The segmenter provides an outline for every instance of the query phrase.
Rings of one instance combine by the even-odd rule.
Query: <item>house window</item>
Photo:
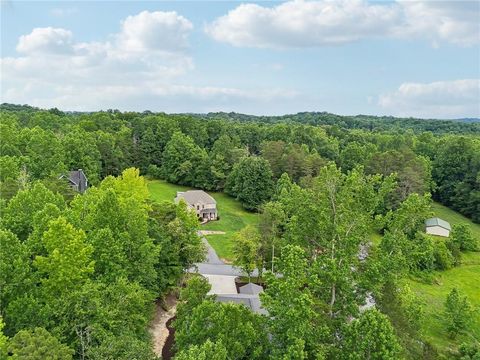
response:
[[[197,204],[197,210],[201,209],[200,208],[200,205]]]

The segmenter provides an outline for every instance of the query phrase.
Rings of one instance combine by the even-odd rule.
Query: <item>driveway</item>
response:
[[[235,284],[235,278],[241,276],[246,275],[240,268],[224,263],[218,256],[213,248],[208,242],[204,236],[202,240],[205,245],[207,250],[206,261],[201,263],[196,263],[195,266],[190,269],[189,272],[194,273],[198,273],[205,277],[209,282],[211,286],[210,294],[216,294],[220,295],[227,294],[237,294],[237,290]],[[255,271],[253,276],[257,276],[257,271]]]
[[[223,294],[236,294],[237,292],[235,281],[236,276],[218,275],[204,274],[203,276],[207,279],[211,286],[211,289],[208,294],[222,295]]]
[[[203,238],[202,236],[202,241],[206,247],[207,248],[206,263],[208,264],[221,265],[225,265],[223,261],[220,260],[220,259],[213,248],[210,245],[204,236]]]

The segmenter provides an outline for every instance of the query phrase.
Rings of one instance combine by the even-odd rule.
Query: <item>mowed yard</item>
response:
[[[443,352],[448,352],[463,342],[471,342],[475,340],[480,343],[480,252],[463,253],[462,261],[462,265],[446,271],[433,272],[433,284],[427,284],[419,281],[409,280],[410,286],[424,302],[426,314],[423,330],[426,339],[433,344]],[[445,301],[448,294],[456,286],[462,294],[467,296],[470,302],[476,311],[472,317],[472,327],[468,334],[461,335],[455,340],[450,339],[447,335],[443,321],[442,316]],[[460,214],[438,203],[434,203],[432,207],[435,215],[447,221],[452,225],[464,222],[470,225],[473,235],[480,240],[480,225],[472,223],[471,221]]]
[[[201,230],[209,230],[224,231],[226,234],[216,235],[208,235],[208,241],[218,254],[218,256],[228,262],[233,261],[233,254],[232,250],[234,234],[248,225],[257,225],[259,220],[258,214],[246,211],[237,200],[223,193],[215,192],[207,192],[216,200],[218,213],[220,220],[208,222],[207,224],[201,226]],[[148,186],[151,198],[156,201],[173,201],[177,191],[183,191],[190,190],[193,188],[168,183],[161,180],[148,180]]]

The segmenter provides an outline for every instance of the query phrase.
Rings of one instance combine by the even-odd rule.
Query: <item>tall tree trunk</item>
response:
[[[333,307],[335,303],[336,297],[336,286],[334,283],[331,288],[331,292],[330,309],[330,317],[333,317]]]

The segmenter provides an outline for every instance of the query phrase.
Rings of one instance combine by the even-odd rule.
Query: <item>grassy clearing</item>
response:
[[[445,271],[434,273],[435,284],[427,284],[413,280],[409,280],[410,286],[425,303],[426,316],[423,326],[423,330],[426,340],[430,342],[442,352],[445,353],[455,349],[460,344],[467,341],[470,342],[475,341],[480,342],[480,281],[480,256],[477,252],[476,259],[477,265],[465,265]],[[453,287],[457,287],[462,294],[467,296],[470,302],[476,310],[472,318],[472,324],[469,332],[460,336],[454,340],[450,339],[445,330],[445,326],[442,319],[442,315],[446,298]]]
[[[220,220],[209,222],[200,228],[207,230],[217,230],[227,232],[224,234],[208,235],[208,240],[211,245],[216,251],[219,257],[231,262],[233,258],[232,248],[233,244],[233,238],[236,232],[242,229],[248,225],[257,225],[259,220],[258,214],[249,212],[244,209],[238,201],[231,197],[223,193],[209,193],[217,202],[217,208]],[[173,201],[177,191],[184,191],[192,188],[172,184],[159,180],[149,180],[148,185],[151,198],[156,201]]]
[[[434,283],[428,284],[414,280],[409,280],[410,286],[425,303],[426,318],[423,327],[425,338],[438,348],[441,352],[446,353],[453,350],[461,343],[467,341],[480,341],[480,252],[469,252],[463,254],[461,266],[446,271],[436,272],[433,273]],[[460,336],[454,340],[450,339],[446,333],[442,318],[444,303],[448,294],[456,286],[462,294],[466,295],[471,303],[477,310],[472,318],[472,328],[468,333]],[[434,203],[432,207],[435,215],[447,221],[452,225],[464,222],[470,225],[473,235],[480,239],[480,225],[472,222],[460,214],[438,203]]]
[[[436,216],[447,221],[452,225],[462,223],[467,223],[470,227],[475,238],[480,239],[480,224],[473,223],[472,221],[459,213],[456,212],[447,207],[444,206],[436,202],[432,203],[432,209]]]

